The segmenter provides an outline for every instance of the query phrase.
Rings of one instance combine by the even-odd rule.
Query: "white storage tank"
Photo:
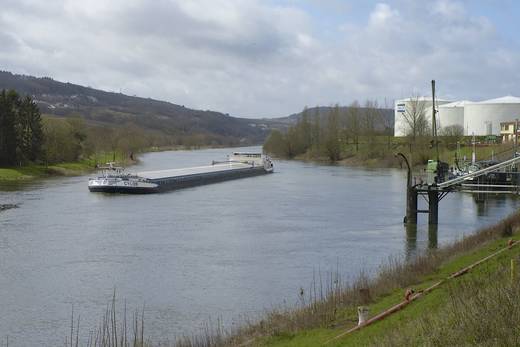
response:
[[[456,126],[464,127],[465,104],[470,101],[462,100],[464,101],[457,101],[440,105],[437,108],[438,111],[437,116],[439,131],[441,132],[443,127]],[[429,110],[431,114],[431,107]]]
[[[520,98],[512,96],[506,96],[500,98],[492,99],[480,102],[467,102],[464,107],[464,119],[465,135],[472,135],[474,134],[478,136],[491,135],[500,135],[500,123],[503,122],[512,121],[519,117],[520,120]]]
[[[395,117],[394,126],[394,136],[399,137],[406,136],[406,132],[410,129],[409,128],[405,120],[404,115],[406,112],[410,113],[414,103],[418,103],[417,108],[419,109],[423,109],[424,114],[431,127],[431,118],[432,112],[431,108],[432,104],[432,97],[413,97],[394,101],[394,113]],[[447,104],[451,102],[450,100],[440,99],[436,99],[437,109],[441,105]]]

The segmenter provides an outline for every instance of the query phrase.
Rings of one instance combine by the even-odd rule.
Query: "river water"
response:
[[[275,161],[275,174],[248,178],[153,195],[108,195],[87,192],[87,176],[49,179],[16,187],[3,187],[0,193],[0,204],[15,203],[20,207],[0,212],[0,341],[8,335],[11,346],[62,345],[69,331],[72,304],[76,315],[81,314],[80,325],[83,337],[98,324],[115,288],[120,308],[125,300],[129,310],[145,307],[145,335],[156,341],[198,332],[209,319],[221,319],[228,328],[242,315],[256,317],[272,307],[297,304],[299,287],[309,287],[314,272],[339,270],[344,279],[353,278],[363,270],[373,273],[390,256],[411,256],[426,249],[448,243],[506,216],[519,206],[519,200],[509,197],[491,197],[478,205],[471,194],[451,193],[440,204],[440,222],[437,234],[429,232],[423,215],[416,235],[407,234],[402,223],[404,212],[405,171],[391,169],[368,169],[321,165],[292,161]],[[130,171],[176,168],[203,165],[215,160],[223,160],[232,149],[148,153],[142,156],[142,162]]]

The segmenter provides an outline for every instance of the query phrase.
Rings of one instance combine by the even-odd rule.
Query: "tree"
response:
[[[0,93],[0,165],[13,165],[17,163],[17,111],[19,100],[17,93],[14,91],[10,91],[2,90]]]
[[[38,107],[28,95],[23,99],[13,90],[9,91],[3,90],[0,93],[0,165],[11,165],[20,164],[27,161],[35,161],[41,158],[41,149],[43,142],[43,135],[41,121],[41,116]]]
[[[446,142],[446,144],[449,148],[453,148],[460,139],[463,138],[464,134],[464,130],[463,126],[454,124],[456,125],[454,125],[443,127],[440,130],[440,135],[444,137]]]
[[[278,130],[272,130],[265,142],[263,148],[264,152],[273,154],[273,155],[281,157],[287,157],[287,150],[286,152],[287,146],[286,141],[284,135]]]
[[[378,122],[379,114],[378,103],[375,101],[367,100],[365,103],[364,113],[362,118],[363,120],[363,132],[367,139],[369,143],[373,142],[376,131],[376,123]]]
[[[309,118],[308,110],[307,106],[305,106],[298,124],[299,131],[299,135],[301,138],[302,146],[305,152],[310,148],[312,144],[312,140],[311,125]]]
[[[464,130],[463,126],[459,125],[454,125],[448,126],[440,128],[440,135],[442,136],[456,138],[458,139],[464,136]]]
[[[360,107],[358,101],[353,101],[349,107],[348,112],[348,118],[347,125],[348,133],[354,141],[356,152],[360,151],[359,150],[359,138],[362,129],[361,126]]]
[[[314,148],[314,150],[319,151],[321,147],[322,135],[322,130],[320,124],[320,114],[319,107],[316,107],[315,110],[311,127],[311,141],[312,145]]]
[[[86,144],[87,134],[86,125],[84,119],[78,116],[71,118],[67,119],[67,122],[70,127],[70,144],[72,152],[72,160],[76,160],[80,158],[86,149]]]
[[[29,96],[26,96],[20,103],[17,126],[18,126],[17,136],[18,138],[17,143],[21,153],[21,158],[17,158],[20,160],[27,161],[34,161],[41,159],[42,153],[43,137],[43,133],[41,121],[41,115],[37,106]]]
[[[420,99],[421,98],[417,95],[411,97],[409,101],[406,104],[405,109],[402,115],[404,123],[404,131],[406,135],[412,137],[412,143],[415,143],[416,138],[419,136],[427,136],[429,132],[429,123],[425,113],[426,105],[425,101]]]
[[[325,143],[325,149],[328,156],[331,161],[336,161],[340,159],[341,155],[340,131],[339,122],[339,107],[337,104],[330,112],[327,119],[327,127]]]

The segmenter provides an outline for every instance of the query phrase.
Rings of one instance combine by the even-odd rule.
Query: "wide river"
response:
[[[471,194],[451,193],[440,204],[440,222],[437,234],[427,230],[425,217],[421,216],[417,234],[407,234],[402,223],[404,213],[405,171],[391,169],[367,169],[320,165],[294,161],[275,161],[275,174],[242,179],[154,195],[108,195],[87,192],[87,176],[43,180],[17,187],[4,187],[0,193],[0,204],[11,203],[19,204],[19,208],[0,211],[0,342],[8,336],[11,346],[61,345],[69,333],[72,304],[76,315],[81,314],[80,325],[83,338],[97,326],[115,288],[119,309],[125,302],[129,310],[145,307],[145,334],[156,342],[198,332],[210,320],[221,319],[227,327],[237,323],[239,316],[256,317],[272,307],[297,304],[299,287],[308,288],[314,273],[338,270],[344,279],[353,278],[363,270],[372,273],[391,256],[409,257],[430,247],[436,247],[460,238],[511,213],[519,206],[520,200],[509,197],[491,197],[478,205]],[[203,165],[226,157],[233,149],[213,149],[209,150],[147,153],[131,171],[174,168]]]

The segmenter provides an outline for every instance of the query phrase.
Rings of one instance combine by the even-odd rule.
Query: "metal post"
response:
[[[515,150],[513,156],[513,158],[516,157],[516,153],[518,146],[518,137],[517,139],[518,131],[518,119],[519,118],[515,119],[515,125],[513,127],[513,138],[515,146]]]
[[[437,249],[438,247],[438,226],[435,224],[433,224],[428,226],[428,248],[431,249]]]
[[[435,80],[431,80],[432,90],[432,127],[433,145],[435,146],[436,154],[437,165],[439,165],[439,152],[437,136],[437,122],[436,117],[435,96]],[[438,172],[437,175],[438,177]]]
[[[416,254],[417,248],[417,224],[413,224],[409,223],[410,224],[406,224],[405,228],[406,232],[406,250],[405,254],[407,260],[412,259],[415,254]]]
[[[439,198],[439,194],[437,190],[429,189],[428,192],[429,213],[429,217],[428,221],[429,225],[437,225],[438,223],[438,210]]]
[[[475,165],[476,161],[476,142],[475,135],[473,132],[472,143],[473,147],[472,156],[472,165]]]
[[[417,220],[418,198],[418,194],[416,189],[415,188],[411,186],[407,188],[407,200],[406,219],[405,223],[410,224],[417,224]]]
[[[405,155],[400,152],[396,154],[396,157],[399,156],[403,158],[407,166],[407,177],[406,200],[406,215],[404,219],[404,223],[417,224],[417,200],[418,194],[416,189],[412,185],[412,172],[411,167]]]

